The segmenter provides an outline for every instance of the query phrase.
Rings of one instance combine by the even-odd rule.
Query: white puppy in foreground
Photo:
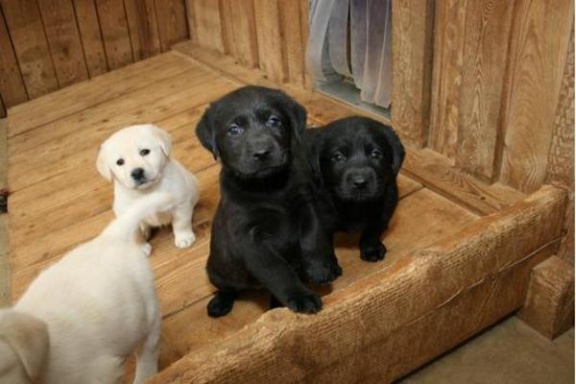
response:
[[[177,247],[182,248],[191,246],[196,239],[192,229],[192,219],[193,211],[199,197],[198,182],[194,175],[175,160],[170,158],[172,144],[170,135],[165,131],[151,124],[143,124],[130,126],[114,133],[101,146],[97,161],[97,168],[100,174],[111,182],[114,178],[114,198],[113,209],[117,216],[121,214],[136,201],[147,194],[155,192],[167,192],[173,195],[176,203],[172,209],[160,209],[158,213],[150,216],[143,220],[141,227],[144,238],[148,239],[150,235],[150,228],[166,225],[171,223]]]
[[[0,374],[0,383],[37,382],[64,384],[79,383],[118,383],[122,381],[126,359],[135,351],[137,355],[134,383],[141,383],[157,372],[161,319],[158,307],[153,278],[146,253],[141,244],[137,244],[135,235],[143,218],[171,205],[172,199],[169,194],[158,193],[149,195],[132,204],[128,210],[112,222],[98,237],[77,247],[38,276],[13,308],[0,310],[0,367],[7,366]]]

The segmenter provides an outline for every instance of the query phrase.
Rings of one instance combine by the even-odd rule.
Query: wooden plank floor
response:
[[[232,334],[258,317],[265,310],[266,296],[259,292],[240,301],[229,316],[219,319],[207,317],[205,307],[214,289],[208,282],[204,270],[208,249],[211,220],[219,198],[218,174],[219,167],[208,152],[201,147],[194,134],[194,128],[203,111],[211,101],[243,85],[243,80],[223,75],[185,57],[181,53],[169,52],[24,104],[9,111],[8,129],[9,165],[8,184],[12,192],[10,199],[10,253],[12,268],[12,300],[17,300],[32,280],[40,271],[59,259],[67,250],[97,235],[112,218],[112,187],[96,171],[95,162],[99,144],[115,131],[129,124],[152,122],[169,131],[174,139],[174,157],[196,174],[201,184],[201,197],[193,219],[197,240],[193,247],[183,250],[175,248],[170,230],[161,230],[152,241],[154,249],[150,261],[155,273],[157,289],[164,321],[161,366],[165,367],[188,352],[200,349]],[[321,290],[329,306],[331,292],[340,291],[364,276],[393,265],[405,254],[447,235],[478,219],[478,215],[409,177],[400,175],[401,202],[385,238],[389,252],[385,261],[377,264],[361,262],[354,236],[342,236],[337,239],[337,252],[345,274],[332,285]],[[311,121],[317,124],[325,123],[328,115],[312,114]],[[302,101],[308,108],[320,96]]]

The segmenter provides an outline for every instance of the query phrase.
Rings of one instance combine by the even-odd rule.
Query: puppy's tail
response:
[[[161,193],[157,192],[143,197],[139,199],[130,206],[127,211],[110,223],[101,233],[100,237],[109,237],[121,240],[128,240],[133,239],[139,229],[139,226],[143,219],[159,212],[169,210],[174,203],[174,199],[172,195],[168,193]]]

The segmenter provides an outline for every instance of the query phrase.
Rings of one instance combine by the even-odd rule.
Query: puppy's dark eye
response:
[[[281,125],[281,121],[277,116],[273,115],[271,115],[268,119],[266,123],[266,125],[270,128],[276,128],[280,126]]]
[[[236,136],[242,133],[242,128],[238,125],[234,123],[230,125],[228,129],[228,135],[232,136]]]
[[[124,159],[118,159],[116,163],[119,167],[120,166],[124,165]]]
[[[341,153],[339,152],[337,152],[333,154],[331,159],[335,162],[339,162],[345,160],[345,156]]]
[[[143,156],[143,157],[148,155],[149,153],[150,155],[150,150],[148,149],[144,149],[140,150],[140,155]]]
[[[374,159],[380,159],[382,156],[382,152],[378,150],[374,149],[376,150],[372,150],[370,154],[370,157]]]

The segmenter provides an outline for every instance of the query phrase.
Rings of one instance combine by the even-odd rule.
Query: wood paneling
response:
[[[510,30],[512,22],[513,1],[485,0],[474,0],[467,3],[464,43],[463,48],[462,87],[459,100],[458,135],[458,144],[456,148],[456,165],[475,176],[487,181],[493,181],[496,176],[495,169],[498,151],[502,138],[502,128],[500,122],[501,101],[506,68]]]
[[[460,96],[462,77],[464,30],[466,23],[466,0],[450,0],[437,3],[435,11],[434,52],[432,87],[432,99],[430,121],[430,132],[429,147],[453,159],[456,151]]]
[[[3,0],[1,4],[11,39],[26,89],[29,98],[35,98],[53,91],[59,88],[40,13],[36,0]]]
[[[559,95],[567,52],[567,48],[574,15],[574,2],[570,0],[560,0],[552,2],[543,0],[518,0],[514,13],[514,21],[508,71],[507,96],[505,101],[504,120],[505,137],[502,149],[501,179],[503,183],[526,192],[535,191],[546,179],[546,167],[552,136],[552,131]]]
[[[188,16],[189,33],[191,40],[202,47],[215,50],[224,54],[225,48],[220,7],[220,2],[216,0],[186,0]]]
[[[221,4],[223,28],[225,32],[225,39],[226,51],[232,56],[238,59],[240,63],[251,68],[258,66],[258,46],[256,34],[256,26],[253,0],[222,0]]]
[[[393,42],[392,47],[393,63],[392,120],[394,126],[404,140],[413,146],[421,147],[427,142],[430,107],[431,77],[432,69],[433,1],[429,0],[412,1],[408,0],[394,0],[392,4],[392,24]]]
[[[0,0],[0,94],[5,106],[9,108],[29,99],[33,99],[51,92],[170,49],[172,45],[188,38],[188,29],[184,0]]]
[[[5,21],[3,12],[0,7],[0,52],[3,52],[0,55],[0,94],[4,107],[9,107],[18,104],[27,100],[28,98],[15,54]]]
[[[272,81],[279,83],[285,82],[287,71],[285,65],[286,61],[283,57],[283,46],[285,42],[282,35],[282,29],[279,9],[281,0],[254,0],[255,10],[255,18],[256,22],[260,68],[266,72]]]

